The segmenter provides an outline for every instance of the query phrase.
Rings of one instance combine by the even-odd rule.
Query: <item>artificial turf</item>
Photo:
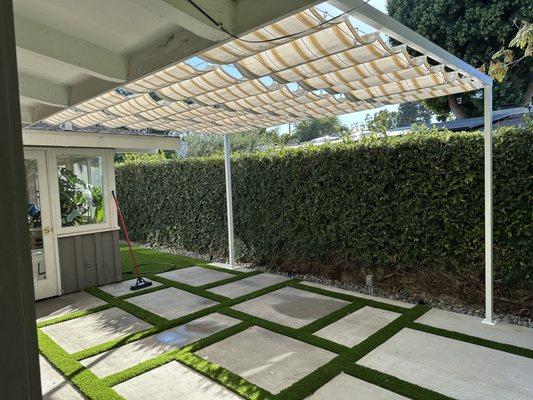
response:
[[[38,342],[40,351],[43,356],[67,378],[88,398],[94,400],[104,400],[123,399],[121,397],[88,369],[87,369],[64,350],[42,331],[38,329]]]
[[[209,261],[190,257],[173,254],[147,248],[137,246],[133,246],[133,250],[135,258],[138,264],[142,264],[141,268],[144,273],[157,273],[162,271],[171,267],[179,268],[194,265],[206,265]],[[132,262],[130,256],[128,247],[124,245],[121,245],[120,250],[122,273],[130,275],[133,268]]]
[[[420,324],[414,321],[429,309],[424,306],[416,306],[409,309],[357,296],[302,284],[293,279],[232,299],[212,293],[208,289],[251,276],[261,272],[230,271],[205,265],[206,261],[168,254],[149,249],[135,248],[138,263],[153,262],[143,270],[147,277],[163,285],[117,297],[111,295],[97,288],[90,288],[88,292],[104,300],[107,304],[88,311],[80,311],[38,323],[39,346],[43,355],[70,380],[90,399],[121,399],[111,387],[169,362],[177,361],[215,381],[246,399],[255,400],[277,399],[286,400],[302,400],[339,374],[343,372],[382,387],[388,390],[413,399],[444,400],[448,397],[380,372],[355,364],[360,359],[406,327],[516,354],[533,359],[533,351]],[[258,326],[310,344],[336,354],[335,358],[276,395],[256,386],[226,369],[199,357],[194,352],[243,331],[254,325]],[[216,312],[241,320],[237,324],[186,346],[173,350],[107,377],[100,379],[78,361],[83,359],[141,339],[210,314]],[[67,353],[39,328],[83,316],[116,306],[153,325],[154,327],[71,354]],[[348,305],[298,329],[292,328],[232,309],[233,305],[261,296],[287,286],[348,301]],[[369,306],[400,313],[399,317],[354,347],[350,348],[312,334],[318,330],[365,306]],[[128,298],[163,289],[169,287],[174,287],[218,302],[218,304],[171,321],[149,312],[128,302]],[[153,274],[165,264],[171,264],[176,268],[184,268],[194,265],[230,272],[233,276],[217,282],[197,287],[170,280]],[[124,271],[131,270],[127,248],[121,248]]]

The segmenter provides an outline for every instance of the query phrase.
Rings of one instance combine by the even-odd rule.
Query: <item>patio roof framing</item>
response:
[[[346,12],[359,20],[410,47],[453,69],[458,69],[480,80],[486,85],[492,85],[492,78],[442,48],[388,15],[373,7],[365,0],[331,0],[330,3],[342,11]]]
[[[376,9],[363,0],[334,0],[330,2],[339,9],[398,40],[416,50],[451,68],[459,70],[478,79],[483,83],[484,95],[484,178],[485,244],[485,313],[484,324],[494,325],[493,302],[493,184],[492,127],[492,95],[493,79],[430,41],[389,16]],[[234,268],[235,264],[234,255],[234,236],[232,198],[229,138],[228,134],[224,134],[226,192],[227,202],[228,238],[230,267]]]
[[[307,118],[342,114],[394,104],[484,88],[485,129],[484,134],[485,215],[486,323],[493,322],[492,247],[492,79],[486,75],[370,5],[367,0],[333,0],[332,4],[342,11],[372,26],[378,32],[362,35],[350,23],[346,14],[326,21],[315,9],[309,8],[266,26],[229,41],[196,55],[212,64],[209,68],[199,69],[181,61],[146,75],[128,75],[129,80],[120,88],[104,91],[98,96],[61,110],[43,120],[47,124],[59,127],[66,123],[85,130],[100,126],[109,128],[183,130],[224,134],[225,174],[230,265],[234,266],[234,246],[230,151],[230,133],[277,125]],[[380,31],[404,44],[393,48],[380,37]],[[232,64],[243,76],[239,79],[223,69]],[[412,57],[406,47],[421,52],[423,57]],[[258,80],[267,77],[278,83],[267,85]],[[318,87],[308,84],[312,79],[323,81]],[[297,92],[287,88],[290,83],[300,86]],[[441,65],[430,65],[430,60]],[[351,68],[351,75],[344,75]]]

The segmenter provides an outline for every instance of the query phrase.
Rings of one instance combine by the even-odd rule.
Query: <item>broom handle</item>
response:
[[[133,252],[131,243],[127,229],[125,223],[119,204],[118,200],[113,189],[112,194],[115,204],[121,225],[129,250],[130,257],[133,265],[135,274],[138,279],[141,276],[139,267],[137,263]]]

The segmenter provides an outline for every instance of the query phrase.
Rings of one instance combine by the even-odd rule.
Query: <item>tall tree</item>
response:
[[[531,21],[533,17],[533,8],[530,0],[388,0],[387,4],[388,14],[409,27],[475,67],[489,66],[492,56],[503,47],[507,46],[517,33],[519,28],[514,21]],[[523,97],[532,78],[533,62],[530,58],[514,66],[513,72],[506,75],[502,82],[496,82],[494,86],[494,106],[518,106],[531,101]],[[481,115],[482,109],[482,98],[478,92],[469,92],[425,101],[428,107],[441,117],[448,115],[450,111],[458,118],[462,118]],[[516,47],[513,51],[520,50]]]
[[[366,128],[369,132],[377,134],[386,135],[387,131],[398,126],[397,124],[398,112],[394,111],[388,111],[387,108],[379,111],[372,115],[368,114],[365,118],[365,122]]]
[[[280,142],[277,130],[270,130],[260,129],[255,131],[249,132],[235,133],[230,136],[230,144],[232,152],[250,152],[262,150],[268,147],[276,145]],[[186,144],[186,148],[185,157],[194,157],[207,156],[215,154],[222,154],[224,150],[223,136],[219,134],[208,134],[190,133],[183,136],[183,140]]]
[[[400,127],[406,126],[417,123],[420,124],[428,124],[431,120],[433,114],[430,110],[425,107],[423,103],[417,102],[410,102],[406,103],[401,103],[398,108],[397,121],[397,126]]]
[[[326,136],[342,136],[347,134],[349,130],[347,126],[341,123],[339,118],[335,116],[336,117],[328,117],[316,119],[311,119],[302,121],[296,124],[294,135],[298,143],[306,142],[319,137]]]

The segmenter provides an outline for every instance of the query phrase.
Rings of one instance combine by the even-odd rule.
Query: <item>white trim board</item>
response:
[[[95,133],[89,132],[54,131],[27,129],[23,129],[23,146],[70,147],[120,149],[123,151],[144,151],[151,152],[155,149],[170,150],[178,151],[180,146],[180,139],[175,137],[170,137],[154,135],[128,134]]]

